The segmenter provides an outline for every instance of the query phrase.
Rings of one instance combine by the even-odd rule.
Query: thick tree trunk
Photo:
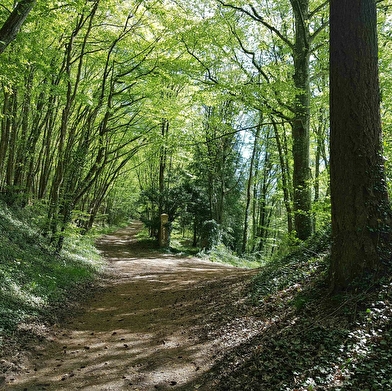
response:
[[[390,231],[391,215],[385,179],[382,151],[379,99],[377,30],[376,7],[374,0],[331,0],[330,35],[330,60],[331,152],[331,181],[332,229],[333,241],[331,259],[331,274],[333,290],[346,289],[352,281],[381,268],[383,257],[390,257]]]

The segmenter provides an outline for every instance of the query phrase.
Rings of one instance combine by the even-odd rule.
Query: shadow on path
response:
[[[104,280],[103,287],[84,305],[83,312],[72,314],[63,323],[54,327],[50,338],[32,350],[30,367],[17,378],[8,381],[5,390],[157,390],[173,389],[186,386],[190,390],[201,389],[197,382],[198,377],[212,367],[219,347],[216,341],[198,337],[197,330],[203,327],[210,314],[216,311],[228,290],[238,289],[238,298],[242,297],[239,288],[256,272],[242,269],[238,269],[193,258],[162,253],[143,242],[138,242],[135,236],[141,227],[138,222],[102,239],[96,244],[108,263],[108,277]]]

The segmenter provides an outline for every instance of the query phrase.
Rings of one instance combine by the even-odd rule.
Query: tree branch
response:
[[[185,46],[187,52],[206,70],[208,79],[212,81],[215,84],[219,84],[218,80],[213,76],[210,69],[198,56],[194,54],[192,50],[190,49],[185,40],[182,41]]]
[[[261,66],[257,63],[256,58],[256,53],[246,48],[240,37],[238,35],[234,27],[229,24],[229,26],[230,30],[236,39],[241,48],[244,53],[251,56],[252,58],[252,63],[257,70],[269,84],[270,81],[268,75],[263,71]]]
[[[292,49],[294,48],[294,44],[277,29],[264,20],[253,5],[250,4],[250,6],[254,15],[256,19],[271,31],[274,33],[284,42]]]
[[[260,22],[262,24],[268,29],[275,34],[285,43],[291,48],[295,47],[294,46],[292,42],[277,29],[273,26],[267,22],[265,20],[257,11],[255,7],[251,4],[249,4],[250,9],[251,7],[252,12],[249,11],[244,8],[236,6],[235,5],[226,3],[222,0],[218,0],[218,1],[221,5],[225,7],[230,8],[243,13],[247,15],[256,21]]]
[[[327,5],[329,4],[329,0],[327,0],[324,2],[309,13],[309,19],[310,19],[317,13],[321,10]]]
[[[313,34],[311,34],[310,39],[310,43],[312,43],[317,36],[329,25],[329,20],[325,20],[327,21],[323,21],[319,27],[315,30]]]

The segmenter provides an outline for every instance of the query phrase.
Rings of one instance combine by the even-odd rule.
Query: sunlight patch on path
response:
[[[25,375],[8,382],[7,390],[13,391],[26,390],[30,391],[41,390],[135,390],[144,391],[173,389],[189,384],[189,390],[198,389],[192,385],[200,374],[211,369],[219,341],[212,339],[199,340],[196,334],[207,315],[215,310],[215,300],[205,301],[207,292],[225,279],[238,279],[251,272],[202,260],[161,253],[138,247],[133,235],[137,232],[137,228],[131,227],[104,237],[99,244],[99,248],[108,260],[109,278],[104,282],[105,286],[87,303],[80,314],[71,314],[66,323],[56,326],[53,331],[55,337],[35,347],[31,361],[31,366]],[[244,334],[252,332],[244,327]]]

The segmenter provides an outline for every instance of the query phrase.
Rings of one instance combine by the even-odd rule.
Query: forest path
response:
[[[202,390],[201,376],[210,369],[224,348],[250,337],[254,331],[245,329],[230,340],[227,319],[231,318],[231,328],[237,317],[232,308],[243,300],[243,288],[256,271],[240,269],[184,256],[162,253],[138,242],[135,235],[141,227],[138,222],[113,234],[102,237],[97,246],[108,261],[108,276],[94,296],[85,303],[82,310],[76,314],[72,314],[59,325],[55,326],[46,340],[32,349],[30,362],[24,373],[7,382],[7,391],[60,390],[135,390],[144,391],[174,389],[189,390]],[[218,331],[224,323],[225,330]]]

